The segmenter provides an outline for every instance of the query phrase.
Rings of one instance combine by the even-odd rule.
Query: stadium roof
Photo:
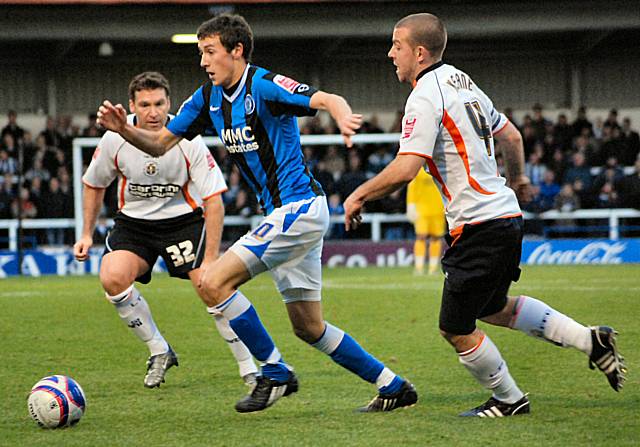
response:
[[[352,2],[311,2],[305,1],[268,3],[260,1],[244,2],[206,2],[198,0],[151,2],[143,0],[122,2],[118,0],[73,2],[54,0],[31,2],[24,0],[8,0],[19,4],[9,4],[5,0],[0,8],[0,40],[131,40],[146,41],[169,40],[172,34],[194,32],[198,25],[212,15],[222,11],[234,11],[245,16],[259,38],[274,38],[369,37],[388,38],[394,23],[400,18],[413,12],[428,11],[436,13],[446,21],[451,37],[461,39],[482,39],[500,36],[528,36],[549,33],[577,31],[593,33],[640,29],[640,17],[637,0],[596,1],[592,0],[551,1],[547,0],[507,2],[468,0],[418,2],[396,1]]]

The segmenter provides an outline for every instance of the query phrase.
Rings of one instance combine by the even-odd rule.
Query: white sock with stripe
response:
[[[590,356],[592,348],[591,330],[552,308],[538,299],[522,295],[517,298],[514,314],[509,326],[533,337],[542,339],[563,347],[573,347]]]
[[[479,344],[467,351],[458,354],[459,360],[477,381],[483,386],[493,392],[493,396],[498,400],[510,404],[514,403],[521,399],[524,395],[518,387],[509,372],[506,363],[495,345],[485,333]]]
[[[112,296],[105,293],[107,299],[114,304],[117,311],[121,319],[133,332],[139,339],[146,343],[152,356],[155,355],[165,353],[169,350],[169,346],[157,327],[154,321],[149,307],[147,302],[135,287],[136,286],[132,285],[121,293]]]

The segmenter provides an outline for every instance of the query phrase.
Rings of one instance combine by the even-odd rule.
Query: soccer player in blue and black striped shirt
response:
[[[199,134],[218,134],[235,163],[256,194],[266,216],[258,227],[238,240],[227,252],[211,265],[203,265],[200,285],[208,299],[208,312],[225,316],[237,335],[264,366],[255,389],[235,405],[238,412],[262,411],[280,398],[298,391],[298,382],[293,370],[283,359],[248,298],[237,288],[258,274],[269,270],[285,303],[296,335],[330,357],[340,365],[378,387],[378,394],[362,411],[387,411],[415,404],[418,397],[413,385],[395,374],[362,348],[348,333],[324,321],[321,304],[321,257],[323,238],[329,226],[329,213],[323,189],[304,165],[296,116],[315,115],[317,109],[328,111],[337,123],[347,146],[351,147],[351,137],[361,125],[362,116],[354,113],[342,97],[317,90],[310,86],[250,64],[254,35],[242,16],[222,14],[203,23],[198,30],[198,47],[201,54],[201,63],[210,79],[185,101],[174,119],[160,131],[150,132],[127,125],[124,107],[105,101],[99,110],[99,121],[104,127],[119,133],[135,146],[155,157],[163,154],[183,138],[191,139]],[[221,218],[217,231],[222,229]]]

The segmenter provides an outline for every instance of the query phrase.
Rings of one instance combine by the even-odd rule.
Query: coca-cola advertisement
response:
[[[579,239],[523,241],[522,264],[529,265],[588,264],[607,264],[640,263],[640,238],[615,240],[593,239]],[[325,241],[322,259],[323,266],[330,268],[337,267],[357,268],[372,267],[402,267],[413,268],[413,241],[395,241],[381,242],[346,240],[348,241]],[[28,276],[53,275],[78,275],[98,273],[102,250],[97,248],[91,250],[89,261],[82,263],[76,262],[70,249],[56,248],[57,249],[24,250],[22,260],[22,273]],[[0,278],[18,274],[17,262],[18,256],[17,252],[8,250],[0,250]],[[154,267],[155,272],[166,272],[166,267],[160,258]]]

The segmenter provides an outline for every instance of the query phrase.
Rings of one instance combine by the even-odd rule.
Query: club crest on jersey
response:
[[[153,161],[148,161],[144,166],[144,174],[150,177],[155,177],[158,173],[158,167],[157,162],[152,160]]]
[[[402,139],[406,139],[410,138],[414,129],[417,119],[415,116],[409,115],[403,119],[403,122]]]
[[[250,95],[246,95],[244,102],[245,114],[248,115],[252,114],[255,110],[255,102],[252,96]]]
[[[280,87],[292,94],[296,91],[296,89],[302,84],[292,79],[282,75],[277,75],[273,78],[273,82]],[[308,90],[308,85],[307,88]]]

